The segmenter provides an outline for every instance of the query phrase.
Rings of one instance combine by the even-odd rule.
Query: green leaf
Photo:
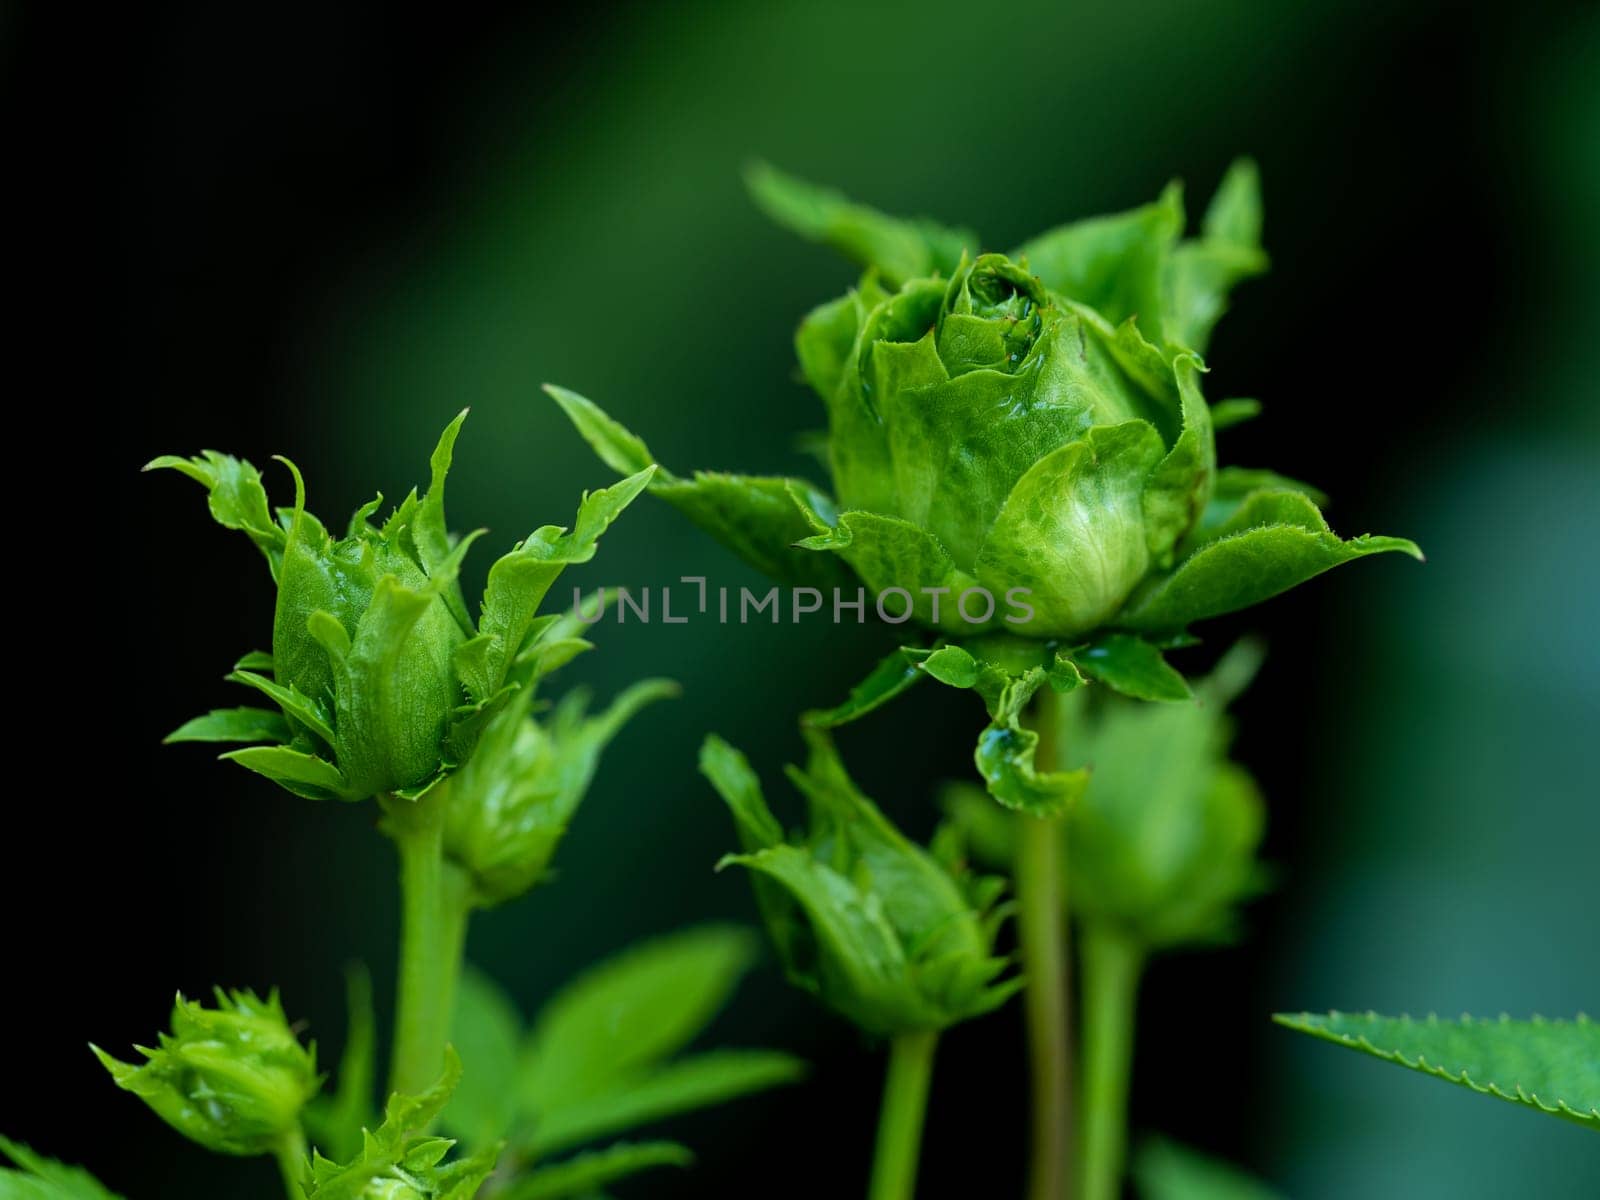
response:
[[[964,250],[977,251],[979,239],[971,231],[947,228],[927,219],[903,220],[853,202],[837,191],[808,183],[759,161],[746,169],[746,184],[757,206],[777,224],[811,241],[827,244],[860,266],[875,268],[892,288],[914,278],[953,272]]]
[[[186,742],[234,743],[286,743],[294,735],[282,713],[250,707],[239,708],[213,710],[205,715],[190,720],[163,739],[163,744]]]
[[[1131,635],[1114,633],[1100,636],[1084,648],[1071,652],[1072,660],[1084,674],[1122,694],[1138,700],[1178,702],[1193,699],[1193,694],[1183,676],[1169,665],[1156,647],[1142,639]]]
[[[227,679],[256,689],[278,704],[287,717],[303,725],[330,747],[335,743],[332,718],[322,703],[303,694],[292,686],[285,687],[251,671],[235,670]],[[333,618],[329,617],[335,628],[342,629]]]
[[[374,1097],[377,1041],[371,978],[365,966],[356,963],[346,970],[347,1030],[336,1076],[336,1089],[332,1096],[318,1096],[304,1111],[303,1118],[312,1140],[333,1159],[352,1159],[360,1152],[364,1130],[375,1123]]]
[[[620,1143],[603,1149],[585,1153],[564,1162],[540,1168],[517,1180],[498,1194],[502,1200],[555,1200],[560,1197],[588,1195],[608,1184],[644,1170],[664,1166],[688,1167],[695,1158],[686,1147],[668,1140],[640,1143]]]
[[[862,682],[851,689],[845,701],[834,708],[807,712],[803,718],[804,723],[819,728],[834,728],[851,722],[880,707],[920,682],[927,667],[926,660],[919,667],[915,654],[902,647],[882,659]]]
[[[1344,542],[1325,528],[1313,530],[1296,523],[1255,526],[1205,543],[1171,572],[1140,592],[1116,618],[1116,625],[1138,632],[1177,632],[1197,621],[1246,608],[1281,593],[1336,566],[1372,554],[1397,551],[1422,560],[1420,549],[1408,539],[1367,535]]]
[[[1251,398],[1228,398],[1211,405],[1212,426],[1215,431],[1220,431],[1243,424],[1258,417],[1262,410],[1261,401]]]
[[[603,1136],[623,1132],[673,1115],[721,1103],[751,1093],[799,1081],[806,1073],[806,1064],[798,1058],[773,1050],[720,1050],[687,1057],[617,1083],[608,1090],[544,1111],[534,1126],[532,1149],[540,1155]]]
[[[1276,1014],[1276,1023],[1469,1088],[1470,1089],[1600,1130],[1600,1025],[1581,1015],[1572,1020],[1463,1018],[1447,1020],[1330,1012],[1326,1014]]]
[[[839,570],[792,547],[811,531],[790,493],[793,489],[824,509],[832,506],[813,486],[800,480],[701,472],[686,480],[658,466],[649,490],[687,516],[692,522],[757,569],[787,583],[804,586],[832,587],[847,578]],[[585,397],[550,384],[545,388],[605,464],[620,472],[641,471],[655,464],[648,445]]]
[[[0,1136],[0,1154],[16,1165],[16,1170],[0,1169],[0,1200],[122,1200],[119,1196],[107,1189],[83,1168],[66,1165],[33,1152],[26,1146]]]
[[[366,793],[349,787],[339,769],[324,759],[283,746],[254,746],[222,754],[222,758],[230,760],[272,780],[295,795],[314,800],[337,799],[351,801],[366,799]]]
[[[980,734],[973,759],[991,795],[1003,806],[1037,817],[1060,815],[1070,808],[1088,782],[1086,770],[1040,772],[1034,762],[1039,736],[1020,722],[1028,704],[1041,686],[1049,686],[1058,693],[1074,691],[1085,679],[1065,652],[1054,644],[1003,634],[995,634],[940,648],[925,657],[921,669],[949,686],[973,689],[982,698],[991,719],[988,727]]]
[[[730,808],[742,848],[747,852],[753,852],[783,843],[784,831],[765,801],[759,780],[744,754],[715,734],[708,734],[703,742],[699,758],[699,768]]]
[[[1164,1139],[1153,1138],[1144,1142],[1134,1156],[1132,1171],[1140,1200],[1277,1200],[1279,1194],[1237,1167]]]
[[[485,974],[469,966],[459,981],[450,1039],[463,1061],[463,1078],[442,1117],[443,1128],[475,1147],[494,1144],[508,1133],[515,1117],[518,1087],[518,1059],[522,1037],[521,1019],[511,998]]]
[[[208,450],[193,458],[161,456],[146,464],[143,470],[174,469],[207,488],[210,513],[221,526],[246,533],[264,554],[275,578],[279,569],[286,541],[286,532],[273,518],[259,471],[249,462]]]
[[[727,925],[709,925],[660,937],[635,946],[583,974],[555,996],[539,1014],[525,1048],[521,1087],[524,1107],[534,1113],[549,1111],[605,1088],[609,1082],[668,1058],[694,1040],[722,1007],[755,958],[756,942],[749,930]]]
[[[584,493],[571,532],[557,526],[545,526],[536,530],[490,567],[479,623],[480,638],[466,645],[478,648],[475,654],[466,650],[454,661],[470,696],[479,703],[496,694],[505,682],[512,664],[523,653],[536,630],[537,612],[551,586],[567,566],[591,561],[600,536],[648,485],[656,473],[653,464],[633,473],[611,487]]]

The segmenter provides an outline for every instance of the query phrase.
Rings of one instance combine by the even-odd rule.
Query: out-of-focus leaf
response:
[[[492,1145],[509,1132],[515,1116],[518,1093],[518,1068],[522,1036],[521,1019],[511,998],[483,972],[469,967],[459,981],[450,1038],[462,1060],[462,1080],[441,1118],[442,1128],[473,1147]]]
[[[785,1053],[768,1050],[717,1050],[667,1063],[631,1080],[619,1081],[610,1089],[551,1109],[540,1116],[533,1129],[532,1149],[540,1155],[597,1138],[627,1130],[680,1113],[721,1103],[743,1095],[798,1081],[806,1074],[805,1062]]]
[[[310,1138],[333,1159],[352,1159],[360,1152],[363,1130],[375,1124],[376,1026],[370,975],[365,966],[357,964],[348,969],[346,977],[347,1013],[347,1033],[335,1080],[336,1089],[332,1097],[320,1096],[305,1109],[304,1120]]]
[[[1258,1180],[1232,1165],[1164,1139],[1149,1139],[1135,1154],[1132,1170],[1140,1200],[1278,1200],[1279,1194]]]
[[[1518,1020],[1463,1017],[1457,1020],[1425,1019],[1331,1012],[1327,1014],[1278,1014],[1274,1019],[1282,1025],[1488,1095],[1600,1130],[1600,1025],[1581,1015],[1571,1020]]]
[[[552,1110],[606,1089],[610,1082],[668,1058],[696,1037],[723,1005],[756,956],[756,942],[749,930],[733,926],[709,925],[672,934],[635,946],[583,974],[549,1002],[536,1020],[524,1052],[521,1082],[523,1106],[532,1113]]]
[[[0,1200],[122,1200],[119,1196],[104,1187],[87,1171],[79,1167],[69,1166],[37,1154],[26,1146],[0,1136],[0,1154],[15,1165],[16,1170],[0,1169]]]
[[[564,1162],[536,1169],[498,1193],[502,1200],[557,1200],[562,1197],[590,1195],[608,1184],[647,1169],[665,1166],[688,1167],[694,1160],[694,1155],[685,1147],[669,1140],[638,1143],[619,1143],[603,1149],[584,1153]]]

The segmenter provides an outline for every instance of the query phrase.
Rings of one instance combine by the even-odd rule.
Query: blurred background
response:
[[[537,387],[552,379],[587,393],[644,436],[668,466],[805,472],[793,440],[822,417],[793,376],[790,337],[801,312],[851,283],[848,267],[766,225],[741,192],[740,165],[758,155],[890,210],[971,224],[999,248],[1065,219],[1142,203],[1179,175],[1197,212],[1234,154],[1253,153],[1263,169],[1272,275],[1243,289],[1213,345],[1209,396],[1259,395],[1266,417],[1222,436],[1225,461],[1274,467],[1327,488],[1337,530],[1412,535],[1430,554],[1425,568],[1391,557],[1346,568],[1207,636],[1212,651],[1249,628],[1267,636],[1272,657],[1240,711],[1239,752],[1264,781],[1281,881],[1238,948],[1160,962],[1142,997],[1135,1122],[1242,1161],[1297,1197],[1593,1196],[1600,1187],[1600,1138],[1275,1029],[1266,1015],[1287,1008],[1562,1015],[1600,1008],[1600,815],[1593,743],[1600,715],[1600,425],[1593,345],[1600,323],[1600,27],[1593,4],[1154,3],[1101,6],[668,3],[435,9],[422,19],[291,0],[271,5],[156,4],[93,29],[105,69],[57,77],[40,57],[45,10],[12,10],[0,26],[10,119],[72,79],[91,103],[92,229],[110,243],[89,279],[99,322],[82,365],[110,369],[119,430],[103,480],[120,511],[122,591],[111,639],[140,664],[138,690],[113,696],[116,749],[95,754],[73,795],[15,804],[0,896],[8,908],[10,1083],[0,1091],[0,1131],[89,1166],[130,1197],[275,1196],[271,1164],[224,1162],[180,1141],[105,1079],[83,1042],[124,1050],[163,1025],[171,991],[278,984],[333,1061],[342,1036],[341,966],[358,957],[389,979],[396,922],[392,855],[367,806],[314,806],[161,736],[197,711],[242,700],[220,677],[240,653],[267,643],[272,596],[253,548],[212,526],[191,484],[135,474],[153,454],[219,447],[255,459],[292,454],[326,517],[422,481],[437,430],[470,404],[450,491],[452,521],[504,543],[571,515],[580,490],[611,479]],[[562,979],[632,940],[708,918],[755,919],[746,880],[711,872],[733,833],[693,761],[708,728],[744,747],[786,805],[779,767],[800,752],[792,714],[838,698],[888,637],[874,629],[604,625],[566,679],[606,696],[644,674],[679,678],[684,699],[646,712],[616,743],[560,856],[556,883],[475,923],[469,951],[532,1010]],[[849,1195],[864,1179],[882,1066],[876,1050],[786,988],[768,963],[713,1032],[721,1043],[789,1047],[816,1064],[809,1084],[674,1123],[702,1163],[623,1186],[622,1196]],[[1014,1195],[1024,1162],[1020,1014],[1014,1008],[947,1037],[926,1148],[925,1195]],[[972,698],[930,687],[843,734],[865,787],[913,832],[930,831],[936,782],[965,773],[980,712]],[[570,583],[659,586],[691,573],[734,588],[755,577],[661,504],[641,500]],[[42,844],[73,865],[43,882],[23,865]]]

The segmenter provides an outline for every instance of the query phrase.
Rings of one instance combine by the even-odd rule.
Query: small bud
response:
[[[1003,909],[996,905],[1002,885],[998,879],[968,877],[956,859],[949,838],[937,838],[932,853],[906,839],[853,784],[824,732],[807,730],[812,752],[806,771],[791,769],[789,776],[810,802],[810,829],[803,841],[786,841],[744,757],[717,737],[706,739],[700,766],[731,809],[745,852],[723,860],[749,869],[770,936],[791,980],[870,1034],[887,1035],[941,1029],[999,1007],[1019,986],[1018,979],[1002,979],[1010,961],[992,952]]]
[[[172,1016],[172,1033],[161,1033],[159,1049],[137,1048],[149,1060],[140,1066],[119,1061],[96,1047],[91,1047],[119,1086],[139,1096],[166,1122],[188,1138],[215,1152],[246,1156],[272,1153],[298,1129],[301,1109],[320,1089],[313,1048],[303,1047],[287,1022],[276,990],[263,1000],[250,991],[216,991],[216,1009],[178,997]]]
[[[523,690],[485,729],[471,758],[443,786],[447,788],[445,854],[470,875],[476,903],[489,907],[519,896],[542,881],[550,859],[588,789],[603,749],[633,714],[652,701],[677,694],[677,685],[665,680],[645,680],[624,691],[607,710],[593,717],[584,715],[585,697],[580,691],[565,696],[545,722],[530,717],[532,690]]]

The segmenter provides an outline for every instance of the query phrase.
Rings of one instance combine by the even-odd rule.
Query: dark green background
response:
[[[555,379],[604,403],[674,468],[804,469],[791,441],[821,416],[792,376],[788,337],[801,311],[847,286],[844,266],[766,226],[740,192],[739,165],[756,154],[885,206],[976,225],[998,247],[1070,217],[1142,202],[1179,174],[1197,207],[1236,152],[1262,163],[1274,273],[1243,291],[1213,346],[1210,395],[1261,395],[1267,417],[1224,438],[1224,457],[1313,479],[1333,493],[1336,529],[1413,535],[1430,554],[1426,568],[1390,558],[1355,566],[1209,635],[1265,631],[1273,657],[1242,709],[1240,749],[1268,790],[1280,883],[1241,949],[1164,961],[1145,990],[1135,1120],[1245,1161],[1298,1197],[1586,1196],[1600,1186],[1600,1138],[1275,1030],[1273,1009],[1564,1014],[1598,1007],[1597,569],[1596,274],[1600,264],[1600,31],[1591,5],[1248,4],[649,5],[397,16],[294,3],[255,8],[173,4],[92,32],[105,69],[69,76],[93,104],[91,229],[106,251],[87,282],[106,315],[88,353],[112,371],[121,442],[104,478],[124,533],[117,636],[116,749],[85,763],[77,802],[32,806],[7,859],[72,846],[64,892],[89,891],[90,908],[50,908],[20,865],[2,883],[21,988],[6,988],[7,1027],[21,1044],[0,1095],[0,1130],[93,1168],[132,1197],[272,1196],[271,1166],[222,1162],[179,1142],[105,1080],[81,1044],[149,1040],[173,988],[279,984],[331,1057],[341,1037],[340,965],[361,956],[388,979],[394,934],[392,858],[366,807],[311,806],[159,736],[197,710],[238,700],[218,678],[237,654],[267,641],[271,598],[253,550],[211,527],[191,486],[133,473],[152,454],[205,447],[296,457],[325,516],[421,480],[437,429],[471,404],[451,484],[452,520],[503,543],[570,515],[580,490],[609,479],[536,385]],[[710,871],[732,832],[692,763],[708,728],[743,746],[769,778],[798,748],[791,714],[838,697],[884,640],[875,630],[698,624],[600,629],[599,648],[567,673],[606,695],[646,673],[681,679],[685,699],[639,717],[607,759],[549,888],[476,923],[469,951],[532,1007],[571,972],[637,938],[707,917],[753,918],[745,881]],[[703,1156],[693,1175],[641,1178],[623,1195],[850,1195],[863,1181],[880,1066],[874,1050],[783,987],[768,964],[717,1029],[720,1041],[791,1047],[816,1061],[812,1083],[673,1125]],[[1019,1017],[1011,1010],[948,1037],[930,1127],[923,1195],[1013,1195],[1023,1152]],[[843,736],[861,778],[908,827],[927,832],[935,782],[963,772],[979,712],[970,697],[930,688]],[[658,586],[690,573],[736,587],[754,577],[664,507],[645,500],[627,515],[577,582]],[[22,12],[8,22],[8,108],[61,81],[38,57],[45,18]]]

